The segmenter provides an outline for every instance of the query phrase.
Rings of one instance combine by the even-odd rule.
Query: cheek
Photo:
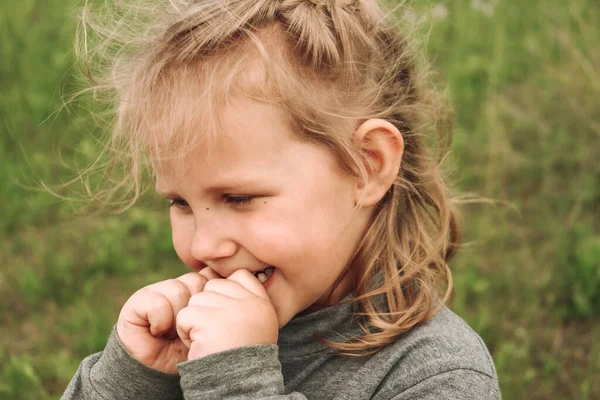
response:
[[[275,221],[267,216],[263,215],[262,218],[258,218],[254,221],[240,226],[242,232],[241,236],[244,238],[240,240],[242,245],[256,257],[266,262],[275,257],[283,251],[283,243],[286,242],[288,235],[285,231],[283,220]]]
[[[331,223],[336,221],[322,221],[326,214],[320,212],[316,209],[309,210],[290,207],[286,209],[279,208],[261,216],[251,223],[246,224],[244,234],[246,238],[252,238],[244,243],[254,256],[265,262],[276,266],[311,265],[320,260],[327,252],[332,250],[332,228]],[[334,230],[338,231],[337,226]]]
[[[292,217],[295,213],[291,213],[283,207],[272,204],[272,208],[265,210],[250,220],[249,219],[238,225],[241,231],[240,243],[257,258],[266,263],[277,266],[283,266],[289,264],[290,260],[298,256],[300,237],[303,236],[301,230],[297,225]]]

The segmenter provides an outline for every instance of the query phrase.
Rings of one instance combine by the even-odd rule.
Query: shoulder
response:
[[[485,344],[479,335],[462,319],[446,307],[443,307],[428,321],[406,333],[395,342],[384,349],[373,358],[388,364],[389,370],[380,388],[380,393],[385,392],[390,395],[381,398],[393,398],[392,394],[413,390],[421,385],[429,390],[435,390],[436,384],[444,392],[455,384],[462,386],[466,384],[478,386],[470,389],[494,392],[498,391],[498,381],[492,358]],[[487,396],[479,398],[496,398]]]
[[[446,307],[442,307],[430,320],[415,328],[399,339],[394,345],[397,349],[422,361],[430,360],[442,368],[465,368],[475,370],[491,377],[496,377],[493,361],[487,347],[480,336],[461,318]]]

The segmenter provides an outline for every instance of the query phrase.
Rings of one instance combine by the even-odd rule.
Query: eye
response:
[[[242,206],[247,205],[257,196],[247,195],[225,195],[224,198],[225,202],[234,206]]]
[[[189,209],[189,204],[183,199],[170,199],[170,202],[169,207],[173,207],[185,210]]]

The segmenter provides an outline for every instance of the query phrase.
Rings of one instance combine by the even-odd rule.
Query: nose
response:
[[[203,223],[197,222],[191,245],[190,253],[195,259],[207,264],[222,259],[226,259],[235,255],[238,249],[237,243],[232,239],[223,225],[216,226],[205,221]]]

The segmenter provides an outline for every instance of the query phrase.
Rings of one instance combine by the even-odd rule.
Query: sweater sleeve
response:
[[[284,381],[278,356],[278,345],[258,345],[238,348],[217,353],[201,358],[178,364],[178,368],[181,376],[181,386],[185,400],[208,399],[216,399],[231,400],[235,399],[306,400],[306,396],[296,392],[284,395]]]
[[[438,374],[425,379],[392,398],[392,400],[435,400],[439,399],[452,400],[500,400],[501,396],[497,380],[487,375],[477,371],[466,369],[457,369]]]
[[[124,349],[114,329],[103,352],[94,354],[84,359],[73,377],[61,399],[68,400],[85,400],[134,399],[173,400],[183,398],[179,383],[180,377],[176,374],[167,374],[150,368],[137,361]]]

